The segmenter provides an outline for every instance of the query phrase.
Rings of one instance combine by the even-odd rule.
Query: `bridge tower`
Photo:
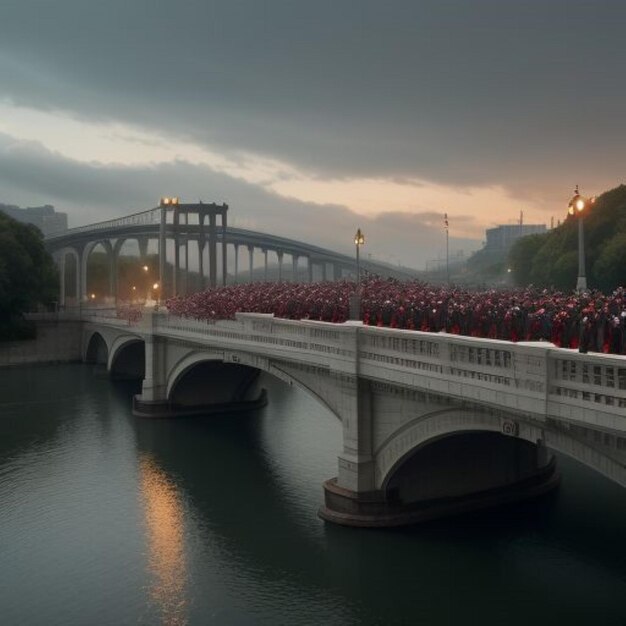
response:
[[[213,203],[206,204],[202,202],[191,204],[180,203],[177,198],[163,198],[160,205],[162,212],[160,235],[160,271],[162,296],[179,295],[181,283],[187,288],[188,265],[185,266],[185,281],[181,281],[181,271],[180,254],[181,242],[184,246],[186,263],[188,263],[188,242],[192,235],[189,216],[198,216],[190,222],[199,224],[198,246],[199,268],[201,287],[204,287],[204,253],[205,247],[208,242],[209,286],[213,288],[218,285],[217,266],[217,242],[221,239],[222,251],[222,271],[221,284],[226,286],[227,272],[227,219],[228,205],[224,203],[220,205]],[[174,242],[174,265],[172,277],[172,285],[167,284],[165,271],[167,226],[167,217],[166,213],[169,208],[173,211],[172,230]],[[180,219],[184,216],[184,224]],[[221,220],[218,226],[218,216]]]

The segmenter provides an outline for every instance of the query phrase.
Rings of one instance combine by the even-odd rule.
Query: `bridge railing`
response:
[[[621,430],[626,419],[626,357],[614,355],[594,354],[581,354],[573,350],[556,350],[550,352],[550,401],[559,417],[579,420],[583,413],[588,414],[589,409],[614,414],[622,418],[615,421],[614,428]]]
[[[483,339],[447,334],[382,328],[364,327],[360,340],[360,369],[366,376],[381,379],[432,392],[515,410],[530,410],[536,413],[542,413],[545,407],[546,393],[546,356],[547,344],[515,344],[497,340]]]
[[[515,343],[447,334],[365,327],[360,335],[360,370],[365,376],[492,406],[498,408],[531,414],[539,418],[551,417],[586,422],[595,421],[604,427],[622,431],[626,430],[626,356],[599,354],[581,354],[573,350],[562,349],[546,342],[525,342]]]
[[[231,350],[255,351],[266,355],[333,369],[341,371],[354,371],[356,362],[356,331],[345,326],[329,323],[300,321],[275,318],[271,315],[244,313],[238,313],[235,320],[206,321],[167,315],[153,316],[153,328],[155,333],[193,340],[203,338],[218,346]]]
[[[96,232],[113,228],[120,228],[126,226],[134,226],[152,224],[156,224],[160,222],[161,208],[155,208],[143,211],[122,217],[73,228],[53,234],[47,239],[52,240],[56,237],[67,237],[73,235],[92,232]]]
[[[336,324],[304,320],[286,320],[263,314],[238,313],[235,320],[208,321],[177,317],[160,312],[144,320],[144,331],[232,351],[288,360],[292,363],[324,368],[353,375],[358,374],[379,384],[387,384],[491,407],[508,412],[522,413],[543,420],[549,417],[596,425],[604,428],[621,431],[626,431],[626,356],[581,353],[572,350],[560,349],[547,342],[510,342],[446,334],[363,326],[359,323]]]

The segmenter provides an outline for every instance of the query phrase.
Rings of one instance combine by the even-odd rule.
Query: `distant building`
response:
[[[502,225],[492,228],[486,230],[486,241],[484,250],[491,252],[499,251],[504,252],[508,251],[516,240],[522,237],[534,234],[541,234],[547,232],[547,228],[545,224],[512,224],[510,225]]]
[[[53,205],[46,205],[38,207],[32,207],[22,208],[12,205],[0,204],[0,210],[17,221],[33,224],[39,228],[45,236],[67,230],[68,225],[67,214],[55,211]]]

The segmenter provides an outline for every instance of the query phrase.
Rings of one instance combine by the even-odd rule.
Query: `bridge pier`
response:
[[[387,527],[414,524],[515,503],[544,495],[558,486],[560,478],[557,472],[555,459],[541,442],[536,445],[514,438],[491,433],[475,433],[465,436],[459,435],[434,442],[413,456],[385,483],[377,489],[351,489],[346,487],[340,476],[324,483],[324,504],[319,511],[319,516],[326,521],[348,526],[367,527]]]
[[[65,305],[65,251],[62,251],[57,257],[57,265],[59,272],[59,297],[58,306],[64,309]]]
[[[261,370],[240,364],[236,361],[226,362],[219,358],[194,360],[173,373],[168,364],[173,352],[166,340],[153,332],[166,317],[163,312],[150,310],[145,313],[143,322],[145,333],[145,371],[141,394],[133,397],[133,414],[139,417],[154,418],[165,418],[228,413],[253,410],[264,406],[267,402],[265,390],[257,389],[257,380]]]
[[[138,237],[137,240],[139,252],[140,261],[141,265],[145,264],[147,256],[148,247],[149,241],[147,237]]]
[[[248,246],[249,268],[249,283],[253,282],[253,276],[254,254],[254,247],[251,245]]]
[[[222,263],[222,286],[226,286],[227,282],[227,210],[223,210],[221,213],[221,241]],[[226,205],[221,205],[224,207]]]
[[[118,238],[111,247],[111,297],[115,305],[117,305],[118,297],[118,262],[122,248],[125,242],[124,238]]]
[[[298,255],[294,253],[292,253],[292,278],[293,282],[298,282]]]
[[[278,265],[278,282],[282,282],[283,268],[283,254],[285,254],[281,251],[277,251]]]
[[[80,283],[80,301],[84,301],[88,299],[87,288],[88,260],[91,252],[98,243],[89,243],[84,245],[80,253],[81,282]]]
[[[217,285],[217,241],[216,218],[216,214],[209,214],[209,279],[210,287],[214,289]]]
[[[198,249],[199,269],[199,291],[204,291],[205,286],[204,265],[204,258],[205,240],[201,238],[197,240]]]
[[[183,235],[183,240],[185,263],[185,268],[183,278],[183,293],[185,296],[189,295],[189,239],[188,234]],[[186,214],[186,226],[188,222],[188,217]]]

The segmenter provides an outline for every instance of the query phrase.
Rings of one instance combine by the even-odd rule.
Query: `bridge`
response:
[[[277,319],[273,315],[238,313],[235,320],[202,321],[172,316],[163,310],[145,309],[142,319],[133,323],[83,309],[82,314],[59,314],[59,321],[80,321],[84,360],[105,367],[112,376],[133,376],[143,380],[141,394],[134,398],[134,412],[144,417],[168,417],[254,408],[264,401],[258,375],[261,371],[308,392],[341,421],[343,443],[336,476],[324,483],[324,501],[319,514],[328,521],[357,526],[394,526],[540,495],[558,484],[553,451],[567,455],[626,487],[626,356],[583,354],[542,342],[517,343],[452,335],[365,326],[360,322],[333,323]]]
[[[229,227],[227,223],[228,205],[198,204],[170,204],[114,219],[70,229],[47,237],[44,242],[60,269],[60,284],[59,305],[65,306],[67,286],[66,273],[68,256],[74,259],[75,268],[73,293],[79,302],[87,300],[87,282],[88,260],[95,247],[100,244],[107,254],[109,261],[109,283],[110,299],[117,297],[117,265],[122,247],[127,241],[135,240],[139,248],[140,264],[144,264],[150,242],[158,242],[158,249],[166,252],[160,256],[161,297],[189,293],[190,253],[200,278],[200,288],[240,281],[240,249],[247,251],[248,279],[253,277],[255,250],[263,254],[264,279],[268,280],[269,254],[273,255],[277,264],[279,281],[287,277],[297,281],[305,270],[306,281],[336,279],[357,273],[355,258],[310,244],[275,235],[238,228]],[[402,279],[415,278],[416,271],[369,259],[363,259],[360,263],[362,270],[383,276]],[[291,273],[285,272],[284,255],[291,258]],[[165,268],[168,258],[172,267],[171,274]],[[306,259],[305,269],[300,266],[300,259]],[[229,257],[233,266],[229,273]]]

